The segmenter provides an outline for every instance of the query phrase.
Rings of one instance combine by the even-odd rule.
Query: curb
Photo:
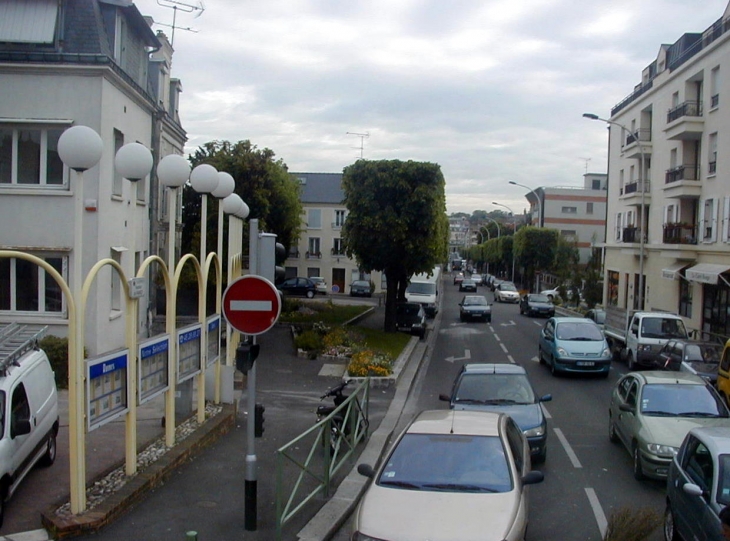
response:
[[[139,472],[117,491],[95,507],[77,515],[60,516],[57,512],[58,508],[68,502],[68,498],[57,503],[41,513],[41,520],[45,529],[27,533],[47,532],[51,539],[63,539],[97,532],[120,516],[128,509],[143,499],[148,491],[164,483],[171,473],[183,463],[188,461],[233,428],[235,420],[235,410],[233,405],[223,403],[221,411],[208,419],[189,436],[174,446],[154,463]],[[14,535],[11,539],[21,541],[45,541],[49,537],[18,537]],[[124,466],[124,461],[109,470]],[[88,484],[93,487],[95,479]]]

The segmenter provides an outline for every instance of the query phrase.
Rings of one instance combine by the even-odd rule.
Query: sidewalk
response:
[[[188,531],[197,531],[199,541],[230,539],[271,540],[275,538],[275,458],[277,449],[313,425],[316,419],[315,410],[324,391],[339,381],[345,366],[331,361],[301,359],[294,354],[289,327],[279,326],[259,337],[261,353],[257,362],[257,401],[265,405],[264,437],[255,440],[257,463],[257,530],[245,531],[244,523],[245,457],[247,453],[245,386],[236,406],[226,405],[188,438],[165,453],[164,457],[123,486],[121,490],[89,512],[70,518],[54,518],[48,509],[44,514],[44,526],[55,533],[86,539],[105,540],[128,540],[131,531],[139,532],[142,538],[164,540],[184,540]],[[325,539],[345,520],[367,480],[355,472],[344,472],[336,477],[339,487],[331,498],[317,497],[285,526],[283,539]],[[374,464],[388,442],[399,417],[412,378],[426,348],[426,343],[413,338],[408,349],[409,360],[397,385],[371,389],[370,406],[371,434],[366,446],[360,446],[361,459]],[[98,440],[87,448],[88,481],[121,464],[124,442],[124,423],[116,423],[104,428],[107,433],[89,434]],[[150,404],[146,439],[140,434],[139,442],[163,435],[158,414]],[[21,536],[13,535],[6,538],[15,541],[44,541],[50,538],[45,531],[35,529]],[[43,473],[52,472],[57,480],[65,476],[63,497],[68,498],[68,472],[57,468],[64,459],[59,455],[58,463]],[[379,307],[366,319],[365,324],[382,327],[383,307]],[[10,526],[13,509],[8,507],[5,526]],[[359,459],[355,457],[347,469],[353,471]],[[20,531],[5,527],[2,532]]]

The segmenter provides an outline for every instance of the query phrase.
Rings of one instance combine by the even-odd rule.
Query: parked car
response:
[[[308,298],[313,298],[317,292],[317,286],[311,279],[302,277],[296,277],[285,280],[277,286],[278,290],[282,292],[285,295],[304,296]]]
[[[529,316],[535,315],[540,316],[553,317],[555,314],[555,308],[551,300],[547,296],[539,294],[526,294],[520,300],[520,314],[525,314]]]
[[[498,302],[504,302],[519,303],[520,296],[518,291],[515,285],[511,282],[502,282],[495,288],[495,300]]]
[[[491,292],[495,292],[497,288],[501,283],[505,282],[505,280],[495,277],[494,277],[491,282],[490,286]]]
[[[713,342],[671,339],[667,342],[659,352],[655,360],[656,368],[670,370],[687,372],[702,376],[714,385],[717,381],[719,364],[722,353],[722,345]]]
[[[607,342],[603,333],[593,321],[580,317],[552,317],[547,321],[540,334],[538,348],[538,358],[541,364],[547,363],[554,375],[563,372],[581,372],[596,373],[607,378],[610,369],[612,356]]]
[[[418,336],[422,339],[424,339],[427,325],[425,312],[421,304],[412,302],[403,302],[397,304],[396,311],[396,324],[398,331],[407,332]]]
[[[472,274],[470,278],[472,279],[477,286],[479,286],[483,285],[483,276],[480,274]]]
[[[660,371],[645,371],[626,374],[617,383],[612,392],[609,408],[608,429],[610,441],[622,442],[633,458],[633,476],[640,480],[646,477],[661,479],[666,477],[672,460],[688,432],[694,427],[709,426],[730,428],[730,412],[718,393],[701,377],[688,373]]]
[[[552,400],[550,393],[539,398],[535,393],[523,367],[512,364],[467,363],[463,365],[453,384],[451,395],[440,394],[440,400],[449,402],[450,408],[460,410],[493,411],[505,413],[514,419],[527,438],[533,462],[540,463],[545,461],[547,449],[547,422],[540,404]]]
[[[350,296],[354,296],[372,297],[372,291],[370,282],[365,280],[356,280],[351,283],[350,288]]]
[[[530,451],[524,435],[512,418],[505,414],[493,412],[448,410],[427,410],[418,414],[397,440],[389,454],[376,471],[368,464],[359,464],[358,472],[372,479],[353,516],[353,540],[418,539],[433,541],[487,539],[515,541],[524,539],[528,518],[530,485],[541,482],[544,474],[531,469]]]
[[[722,356],[718,370],[718,376],[716,384],[716,388],[724,399],[726,404],[730,405],[730,338],[724,345]]]
[[[600,327],[603,331],[605,325],[606,315],[606,311],[602,309],[595,308],[587,311],[584,318],[590,319]]]
[[[468,320],[481,319],[487,322],[491,322],[491,306],[485,297],[480,295],[468,295],[463,297],[459,304],[460,312],[460,321],[464,322]]]
[[[477,286],[475,282],[473,280],[469,279],[464,279],[459,285],[459,291],[462,292],[470,291],[471,292],[477,292]]]
[[[315,283],[317,292],[318,293],[327,295],[328,291],[328,286],[326,280],[322,277],[309,277]]]
[[[703,427],[691,429],[685,438],[677,454],[673,457],[667,478],[666,491],[666,509],[664,517],[664,533],[666,541],[672,541],[677,539],[692,540],[698,539],[711,540],[723,540],[721,521],[718,516],[721,510],[730,504],[730,477],[726,475],[730,468],[730,429],[722,427]]]
[[[453,279],[453,283],[454,285],[461,284],[465,278],[464,279],[464,275],[462,272],[458,272],[454,275]]]

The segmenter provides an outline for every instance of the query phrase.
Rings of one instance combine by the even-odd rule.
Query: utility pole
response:
[[[364,141],[365,138],[369,138],[369,133],[365,132],[366,133],[346,132],[347,135],[354,135],[358,137],[360,137],[361,141],[360,148],[359,146],[360,152],[360,159],[363,159]]]

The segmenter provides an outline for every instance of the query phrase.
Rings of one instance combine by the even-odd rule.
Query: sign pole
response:
[[[247,448],[245,478],[245,531],[257,531],[257,458],[255,452],[255,423],[254,418],[255,414],[256,366],[254,362],[247,375],[247,385],[248,397],[247,404],[248,408],[247,425]],[[250,219],[249,224],[249,273],[258,274],[259,261],[258,252],[258,219]],[[252,343],[256,344],[256,338],[254,334]]]

